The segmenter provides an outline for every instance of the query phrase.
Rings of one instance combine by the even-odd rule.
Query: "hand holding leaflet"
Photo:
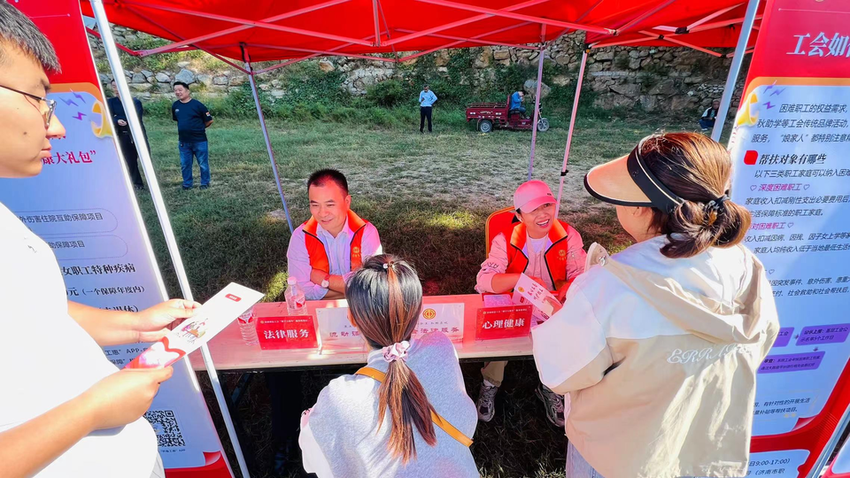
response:
[[[544,321],[553,314],[554,310],[550,300],[557,302],[556,297],[542,285],[530,277],[523,273],[518,281],[514,290],[514,303],[522,303],[522,299],[531,304],[544,316]]]
[[[242,313],[251,307],[263,297],[262,293],[237,284],[231,283],[203,305],[192,318],[186,320],[127,365],[126,368],[159,368],[166,367],[196,350],[206,343],[225,328]]]

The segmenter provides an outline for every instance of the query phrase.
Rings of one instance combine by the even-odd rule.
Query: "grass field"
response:
[[[271,137],[294,226],[309,218],[305,179],[316,169],[333,166],[348,175],[355,211],[377,225],[385,250],[413,261],[419,272],[427,295],[472,293],[475,276],[484,257],[484,221],[491,211],[511,204],[514,188],[527,178],[530,132],[497,131],[483,136],[464,124],[461,112],[444,113],[438,109],[434,113],[435,133],[420,135],[416,125],[393,119],[382,126],[319,122],[288,124],[269,122]],[[258,122],[217,119],[209,131],[212,186],[209,190],[181,190],[176,128],[172,122],[148,117],[147,124],[157,174],[196,299],[202,301],[233,280],[266,293],[266,300],[281,300],[286,278],[286,251],[290,231],[278,212],[281,206]],[[508,366],[506,380],[497,399],[497,415],[491,423],[479,425],[472,450],[484,477],[563,477],[566,440],[562,431],[550,426],[533,392],[538,377],[532,361],[518,361]],[[579,230],[587,246],[596,241],[614,251],[629,245],[629,239],[618,226],[613,208],[597,203],[582,189],[583,174],[594,165],[628,152],[643,136],[657,130],[693,130],[695,125],[657,117],[638,119],[606,118],[597,116],[578,119],[560,215]],[[252,456],[251,472],[256,478],[270,476],[272,454],[268,392],[263,380],[253,379],[237,412],[243,425],[243,448]],[[566,118],[555,118],[551,130],[538,136],[534,178],[546,180],[556,192],[566,136]],[[180,295],[148,193],[139,192],[139,198],[170,293]],[[334,374],[350,370],[313,370],[302,375],[307,393],[304,404],[310,407],[319,391]],[[463,368],[470,397],[476,399],[480,383],[479,364],[465,363]],[[232,388],[238,376],[224,375],[225,380]],[[214,399],[209,393],[210,409],[217,415]],[[226,437],[219,417],[214,417]],[[200,179],[195,166],[196,187]]]

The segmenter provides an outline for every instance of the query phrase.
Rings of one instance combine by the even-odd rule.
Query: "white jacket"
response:
[[[757,370],[780,330],[773,295],[762,264],[746,247],[714,248],[688,259],[669,259],[659,252],[667,239],[663,236],[634,245],[579,276],[571,286],[563,309],[532,331],[534,354],[541,381],[557,393],[570,393],[571,407],[566,429],[570,441],[593,467],[607,478],[673,478],[682,476],[739,477],[747,474]]]

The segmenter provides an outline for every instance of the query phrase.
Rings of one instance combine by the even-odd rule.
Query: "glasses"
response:
[[[1,88],[17,93],[36,100],[40,102],[44,102],[48,107],[47,111],[42,112],[45,124],[45,128],[49,128],[50,122],[54,114],[57,102],[55,100],[49,99],[35,95],[22,91],[11,88],[6,86],[0,85],[0,89]]]

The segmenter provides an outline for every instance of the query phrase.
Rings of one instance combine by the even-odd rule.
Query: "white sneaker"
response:
[[[495,406],[494,399],[499,387],[495,386],[484,380],[482,383],[477,403],[477,411],[479,419],[483,422],[488,422],[492,420],[495,410]]]
[[[564,397],[559,395],[542,385],[535,390],[536,395],[543,403],[545,407],[547,418],[552,424],[560,428],[564,428],[565,424],[564,401]]]

